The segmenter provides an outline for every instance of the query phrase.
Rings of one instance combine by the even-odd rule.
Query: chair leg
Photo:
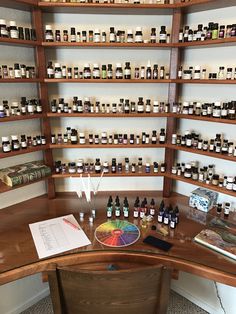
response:
[[[53,270],[55,271],[49,271],[48,273],[49,285],[50,289],[50,293],[52,301],[54,314],[63,314],[62,311],[61,301],[60,294],[60,290],[58,285],[57,272],[57,271]]]
[[[161,281],[159,302],[157,305],[157,309],[156,314],[166,314],[168,307],[170,293],[171,275],[171,270],[163,266],[162,275]]]

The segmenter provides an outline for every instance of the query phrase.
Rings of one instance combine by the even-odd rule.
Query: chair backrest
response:
[[[146,266],[127,270],[101,271],[76,270],[70,267],[58,267],[53,271],[48,272],[48,276],[53,307],[55,314],[153,314],[155,313],[162,314],[166,313],[168,305],[170,286],[171,270],[161,265]]]

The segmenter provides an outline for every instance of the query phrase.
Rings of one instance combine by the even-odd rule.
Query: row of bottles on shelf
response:
[[[182,103],[173,103],[171,107],[169,103],[163,102],[159,102],[158,100],[144,99],[143,97],[139,97],[137,102],[127,99],[121,98],[118,103],[106,104],[96,100],[93,100],[92,97],[85,97],[83,101],[76,96],[74,96],[71,104],[67,103],[64,98],[54,99],[51,102],[51,113],[79,113],[116,114],[118,113],[123,114],[137,113],[141,114],[146,113],[162,113],[164,114],[169,113],[189,115],[216,118],[235,120],[236,105],[236,101],[223,102],[217,101],[213,103],[206,103],[185,101]],[[42,105],[39,99],[26,99],[26,97],[21,97],[20,105],[18,101],[13,101],[9,107],[9,100],[3,100],[2,104],[0,104],[0,118],[32,114],[42,113]]]
[[[72,104],[70,105],[66,102],[64,98],[54,99],[51,102],[51,112],[54,113],[97,113],[110,114],[123,113],[127,114],[132,113],[152,113],[150,112],[157,113],[168,113],[170,107],[168,103],[161,102],[154,100],[152,105],[150,98],[145,101],[143,97],[139,97],[137,102],[128,99],[120,98],[119,103],[105,104],[106,103],[101,104],[100,101],[92,101],[92,99],[86,96],[83,101],[74,95]]]
[[[110,27],[109,33],[108,31],[98,29],[86,31],[87,30],[77,31],[75,27],[71,27],[69,33],[67,29],[60,30],[56,29],[54,33],[52,25],[45,25],[45,42],[70,42],[74,43],[78,42],[87,43],[85,42],[96,43],[151,43],[170,43],[170,34],[168,34],[166,30],[166,26],[160,26],[159,36],[155,27],[151,28],[150,34],[148,38],[144,39],[143,31],[142,27],[136,27],[135,32],[131,29],[123,30],[117,30],[116,31],[114,27]]]
[[[212,103],[208,103],[194,102],[185,101],[182,103],[174,103],[172,107],[172,113],[179,114],[199,116],[206,117],[218,118],[234,120],[236,116],[235,117],[236,107],[236,101],[223,102],[217,101]]]
[[[51,79],[55,78],[56,79],[110,79],[163,79],[169,79],[169,73],[166,72],[165,66],[160,66],[160,69],[157,63],[152,66],[149,60],[146,66],[137,66],[133,67],[134,73],[132,73],[130,62],[125,62],[125,66],[120,63],[116,63],[115,67],[111,64],[100,65],[96,63],[93,64],[93,68],[89,63],[84,64],[82,71],[79,71],[79,67],[69,67],[65,65],[61,65],[60,63],[54,63],[50,61],[47,67],[47,78]]]
[[[18,26],[17,27],[16,21],[12,20],[7,23],[5,19],[0,19],[0,37],[3,38],[17,39],[24,40],[29,40],[36,41],[36,33],[35,29],[31,28],[25,28]]]
[[[217,134],[216,133],[215,138],[211,138],[210,140],[201,139],[201,138],[200,134],[196,133],[197,132],[187,130],[184,134],[185,135],[177,134],[172,134],[172,137],[171,144],[176,145],[192,148],[208,152],[214,152],[219,154],[231,156],[235,156],[236,158],[236,147],[234,146],[234,142],[222,138],[221,134]]]
[[[43,2],[62,3],[67,3],[65,2],[72,3],[88,3],[107,4],[105,3],[114,4],[173,4],[173,1],[175,0],[42,0]],[[192,0],[181,0],[178,2],[189,2]]]
[[[41,114],[42,112],[42,105],[39,99],[26,99],[26,97],[21,97],[20,103],[17,101],[13,101],[9,107],[9,101],[7,100],[3,100],[2,104],[0,104],[0,118],[8,117],[13,116],[20,116],[37,114]]]
[[[230,191],[235,191],[236,193],[236,176],[223,176],[219,174],[217,174],[214,165],[203,166],[200,166],[198,161],[192,161],[188,163],[176,163],[176,164],[172,166],[171,173],[178,176],[182,176],[185,178],[190,179],[208,184],[222,188],[225,188]]]
[[[35,66],[30,66],[22,64],[16,63],[15,62],[14,66],[10,66],[4,65],[0,66],[0,79],[9,79],[7,78],[14,79],[29,79],[36,78],[36,71]]]
[[[207,70],[206,68],[202,68],[199,64],[195,66],[191,66],[183,68],[183,66],[180,66],[178,72],[178,76],[177,74],[178,79],[191,80],[204,80],[208,79],[229,80],[235,80],[236,78],[236,67],[234,68],[230,66],[226,68],[224,66],[220,66],[218,72],[208,72],[208,76],[207,74]]]
[[[22,149],[26,149],[32,147],[40,146],[42,145],[46,145],[46,137],[43,135],[27,136],[24,134],[20,135],[22,136],[15,135],[7,136],[3,136],[2,139],[2,152],[5,153],[9,153],[12,151],[18,151]]]
[[[62,133],[58,133],[56,137],[55,133],[51,135],[51,144],[57,144],[70,143],[75,145],[78,144],[82,145],[89,144],[100,144],[104,145],[109,144],[113,144],[117,145],[122,144],[126,145],[131,144],[141,145],[150,144],[154,145],[158,143],[163,145],[166,141],[166,135],[164,127],[160,131],[158,136],[157,131],[153,130],[151,134],[144,132],[140,135],[130,134],[128,137],[128,133],[124,134],[117,133],[113,134],[109,134],[105,131],[102,132],[100,136],[97,134],[91,134],[85,135],[85,132],[78,132],[77,130],[67,126],[66,131],[62,136]]]
[[[111,173],[120,173],[120,174],[124,173],[128,174],[129,173],[159,173],[157,172],[165,173],[166,169],[166,163],[159,163],[155,161],[152,164],[152,168],[150,162],[145,162],[144,166],[142,157],[139,157],[137,162],[130,163],[130,159],[126,157],[124,162],[117,162],[117,158],[112,158],[111,164],[107,161],[101,162],[100,158],[96,158],[95,161],[85,161],[82,159],[80,159],[76,162],[70,162],[67,164],[59,160],[55,161],[55,173],[60,174],[72,174],[93,173],[97,174],[104,173],[104,174]]]
[[[236,35],[236,24],[226,25],[228,26],[222,25],[219,26],[219,23],[212,22],[208,22],[208,26],[203,26],[203,24],[198,24],[197,29],[196,27],[192,29],[187,24],[185,27],[180,29],[179,34],[179,42],[188,42],[199,41],[212,40],[228,38],[235,37]]]

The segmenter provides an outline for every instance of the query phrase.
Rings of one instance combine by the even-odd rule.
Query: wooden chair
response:
[[[171,270],[161,265],[145,266],[126,270],[100,271],[77,269],[73,266],[55,267],[55,270],[49,271],[48,276],[52,301],[53,304],[54,314],[155,314],[162,314],[166,313],[168,304],[170,288]]]

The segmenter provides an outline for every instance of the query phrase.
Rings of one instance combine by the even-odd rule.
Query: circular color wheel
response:
[[[95,231],[95,237],[97,241],[106,246],[113,247],[123,247],[128,246],[134,243],[138,240],[140,236],[140,232],[137,226],[127,221],[119,220],[112,220],[104,223],[97,227]]]

